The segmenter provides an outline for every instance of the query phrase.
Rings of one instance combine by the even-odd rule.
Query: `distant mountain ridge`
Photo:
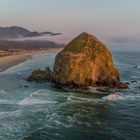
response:
[[[48,32],[41,32],[33,31],[33,32],[25,28],[16,26],[13,26],[9,27],[0,27],[0,40],[13,39],[19,38],[30,37],[37,37],[46,35],[53,36],[57,35],[61,35],[61,33],[55,33],[47,31]]]
[[[45,34],[52,36],[59,35],[63,35],[60,33],[54,33],[47,31],[48,32],[43,32],[40,34],[47,35]]]
[[[30,31],[24,28],[16,26],[13,26],[9,27],[0,27],[0,39],[6,39],[13,38],[17,38],[25,36],[25,35],[30,33]]]
[[[35,37],[42,36],[42,34],[38,32],[34,31],[35,32],[31,32],[25,35],[24,37]]]

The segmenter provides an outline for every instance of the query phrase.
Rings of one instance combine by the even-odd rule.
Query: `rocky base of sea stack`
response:
[[[58,83],[54,80],[56,79],[53,79],[53,72],[49,69],[51,68],[46,67],[48,68],[46,70],[42,70],[38,69],[33,71],[31,75],[27,78],[25,79],[29,82],[30,82],[46,83],[47,82],[52,83],[52,85],[56,85],[58,87],[62,88],[75,89],[79,89],[88,90],[92,87],[106,87],[115,88],[124,89],[128,88],[128,85],[124,83],[111,79],[110,79],[106,81],[101,82],[97,82],[97,83],[93,85],[91,83],[89,86],[89,83],[86,83],[86,85],[79,85],[73,82],[74,81],[64,84]]]
[[[89,89],[90,87],[94,87],[103,86],[113,88],[128,88],[128,86],[120,81],[119,73],[117,69],[115,67],[113,63],[112,56],[110,52],[107,48],[106,45],[101,42],[95,37],[86,33],[82,33],[77,37],[70,42],[62,51],[57,54],[52,72],[48,66],[44,71],[39,69],[32,72],[32,75],[27,78],[28,81],[45,82],[50,82],[60,87],[65,87],[71,89]]]

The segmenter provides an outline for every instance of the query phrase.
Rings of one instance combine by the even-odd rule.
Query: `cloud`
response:
[[[49,41],[59,44],[65,44],[65,45],[69,43],[74,37],[74,35],[69,35],[71,34],[63,35],[64,34],[60,35],[52,36],[47,35],[35,37],[21,37],[17,39],[7,39],[10,41],[28,41],[26,40],[31,41]]]
[[[111,37],[113,38],[109,38],[107,41],[107,42],[112,43],[125,44],[140,44],[140,39],[132,37]]]

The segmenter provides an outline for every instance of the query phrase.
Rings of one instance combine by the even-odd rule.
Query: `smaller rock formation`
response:
[[[39,70],[34,70],[31,75],[31,77],[30,75],[27,79],[27,81],[32,82],[33,81],[41,83],[46,82],[51,82],[52,80],[53,74],[49,67],[48,66],[45,70],[37,69]]]

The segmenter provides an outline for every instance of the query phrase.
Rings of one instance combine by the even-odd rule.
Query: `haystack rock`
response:
[[[53,71],[53,80],[55,84],[71,88],[82,88],[92,86],[103,86],[121,88],[127,88],[127,85],[124,84],[119,81],[119,73],[118,71],[113,64],[111,52],[107,49],[106,45],[101,42],[95,37],[89,34],[84,32],[74,39],[56,56]]]

